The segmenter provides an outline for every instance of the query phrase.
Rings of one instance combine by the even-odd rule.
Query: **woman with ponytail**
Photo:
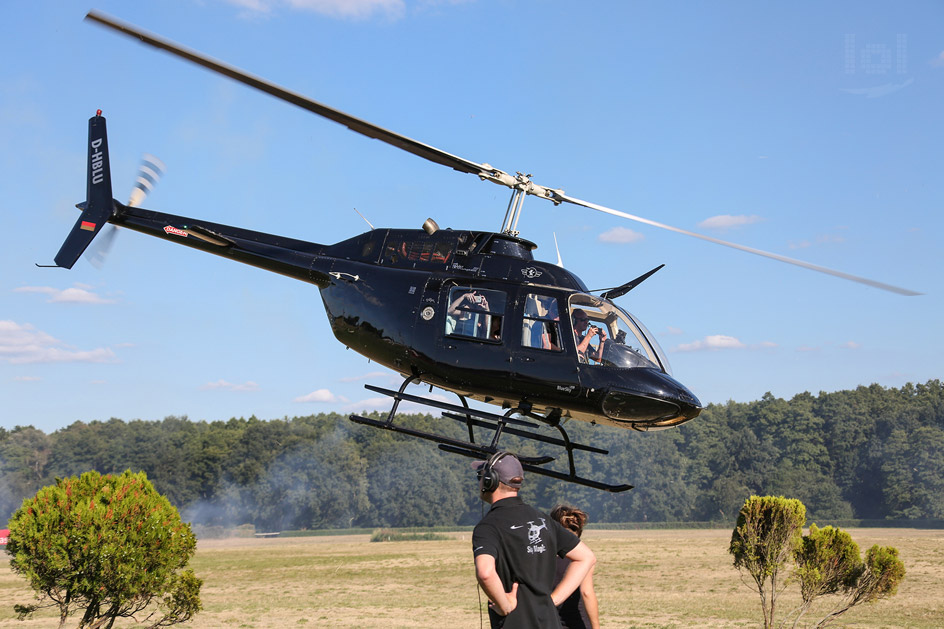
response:
[[[593,586],[593,571],[592,567],[578,589],[558,607],[558,611],[562,626],[566,629],[599,629],[598,601]],[[588,520],[588,516],[584,511],[568,505],[559,505],[550,512],[551,517],[580,537],[583,529]],[[558,558],[556,582],[560,580],[570,561],[565,558]]]

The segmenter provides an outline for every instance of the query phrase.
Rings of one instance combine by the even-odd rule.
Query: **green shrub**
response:
[[[183,570],[195,551],[196,538],[167,499],[156,491],[143,472],[103,476],[93,471],[80,476],[56,480],[56,484],[41,488],[34,497],[26,499],[9,522],[10,534],[8,546],[13,570],[27,579],[38,597],[32,604],[14,606],[22,619],[41,607],[57,607],[62,625],[73,612],[85,610],[78,627],[110,626],[116,618],[127,617],[152,626],[165,626],[190,620],[201,607],[199,592],[202,582],[191,570]]]

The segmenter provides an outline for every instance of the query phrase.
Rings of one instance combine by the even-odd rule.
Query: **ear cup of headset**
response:
[[[506,456],[506,452],[497,452],[490,457],[482,468],[481,473],[481,478],[480,487],[482,493],[490,493],[494,491],[498,488],[500,481],[497,473],[494,471],[493,466]]]

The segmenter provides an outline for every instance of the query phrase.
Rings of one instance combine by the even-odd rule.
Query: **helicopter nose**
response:
[[[610,388],[603,400],[602,409],[605,415],[616,423],[627,424],[638,430],[658,430],[675,426],[695,418],[703,408],[699,400],[683,385],[664,372],[653,370],[639,370],[644,373],[635,372],[632,382]]]

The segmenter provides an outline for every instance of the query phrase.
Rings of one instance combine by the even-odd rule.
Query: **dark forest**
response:
[[[944,384],[934,380],[897,389],[875,385],[816,395],[802,393],[787,401],[768,394],[756,402],[712,404],[696,419],[673,430],[644,433],[572,422],[565,426],[574,440],[610,449],[609,456],[577,456],[578,471],[591,478],[636,485],[630,492],[612,494],[529,475],[522,493],[525,499],[546,510],[563,501],[581,506],[596,523],[653,522],[733,522],[741,505],[751,495],[780,495],[801,500],[807,506],[809,523],[854,519],[919,521],[944,519]],[[254,526],[257,531],[366,527],[418,527],[474,524],[483,513],[469,459],[440,452],[433,444],[354,424],[341,414],[321,414],[264,421],[254,417],[207,422],[172,416],[161,421],[121,420],[77,422],[48,435],[30,426],[0,429],[0,516],[5,521],[25,498],[59,478],[94,470],[103,473],[142,471],[194,525],[216,527]],[[399,421],[428,429],[465,431],[458,422],[428,415],[412,415]],[[546,446],[509,440],[501,445],[525,455],[557,454]],[[565,470],[560,459],[550,465]]]

